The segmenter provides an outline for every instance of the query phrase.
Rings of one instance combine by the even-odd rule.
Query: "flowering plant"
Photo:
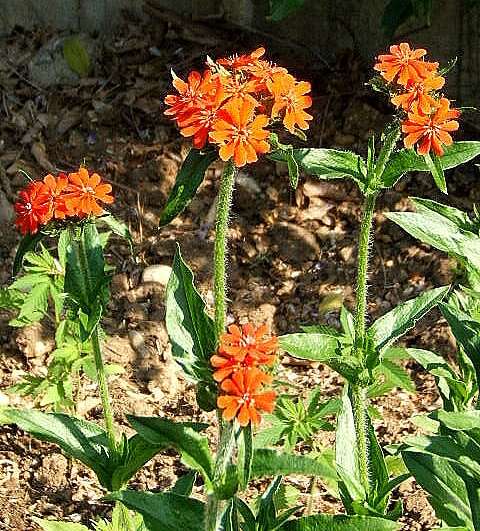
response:
[[[111,228],[127,236],[125,229],[104,212],[101,203],[111,203],[110,187],[82,168],[77,174],[47,178],[26,188],[17,207],[19,228],[25,233],[16,262],[18,271],[25,255],[46,235],[59,236],[59,248],[66,249],[63,288],[70,317],[78,324],[82,341],[91,343],[106,428],[65,414],[6,408],[0,410],[0,422],[14,422],[41,439],[51,441],[92,469],[116,505],[114,529],[166,531],[179,529],[214,531],[297,531],[331,529],[342,531],[396,531],[403,504],[392,499],[392,491],[412,473],[431,495],[438,516],[450,525],[464,525],[467,530],[479,528],[474,509],[466,506],[470,483],[458,495],[462,515],[454,517],[448,488],[437,494],[432,487],[437,479],[447,484],[449,470],[478,482],[477,432],[479,419],[470,408],[478,392],[478,323],[463,315],[465,296],[452,303],[450,286],[437,287],[401,304],[368,325],[367,285],[370,248],[377,197],[409,171],[431,172],[438,187],[446,193],[445,171],[480,155],[480,142],[454,142],[449,133],[457,129],[459,114],[440,91],[444,84],[437,63],[426,62],[424,50],[413,50],[404,42],[378,58],[375,68],[381,75],[373,84],[388,93],[397,111],[378,143],[371,137],[365,158],[351,152],[319,148],[298,148],[280,142],[275,127],[282,124],[290,134],[308,128],[311,86],[263,59],[264,50],[208,62],[205,72],[191,72],[186,82],[174,75],[172,80],[177,93],[166,97],[166,114],[174,119],[184,136],[193,138],[193,147],[184,162],[162,213],[161,224],[168,223],[183,210],[194,195],[208,166],[219,157],[225,163],[217,197],[213,267],[213,317],[196,288],[193,274],[177,248],[166,292],[166,324],[174,357],[195,388],[199,408],[217,412],[218,439],[215,452],[203,432],[208,425],[154,417],[126,416],[136,435],[118,437],[110,405],[106,375],[101,352],[101,320],[108,298],[108,275],[97,225],[104,219]],[[342,307],[341,330],[317,322],[299,332],[276,337],[264,326],[227,324],[228,225],[237,169],[263,155],[287,164],[292,186],[296,187],[300,172],[321,179],[349,178],[357,184],[364,200],[358,242],[356,305],[354,314]],[[409,390],[414,390],[394,361],[406,356],[419,360],[437,377],[446,409],[468,414],[456,417],[439,412],[433,418],[441,425],[438,438],[412,442],[399,449],[408,468],[391,469],[377,438],[369,409],[370,398],[394,389],[400,379]],[[464,265],[478,267],[478,221],[436,203],[418,201],[423,218],[417,225],[400,214],[390,214],[391,219],[440,248],[456,255]],[[346,380],[340,400],[321,404],[317,389],[304,401],[284,396],[277,399],[274,376],[280,348],[295,357],[327,364]],[[449,366],[432,367],[437,358],[417,350],[392,347],[421,318],[439,304],[459,342],[463,381]],[[286,506],[279,502],[283,477],[291,474],[305,475],[322,481],[342,500],[346,515],[313,514],[312,506]],[[127,490],[128,479],[151,458],[169,447],[177,450],[190,470],[169,490],[155,493]],[[316,430],[334,428],[327,418],[336,415],[335,454],[295,454],[295,442],[312,438]],[[253,504],[242,496],[251,480],[273,476],[271,483]],[[264,415],[271,420],[277,434],[256,431]],[[435,465],[430,477],[421,470],[425,454]],[[203,490],[202,500],[192,494],[197,476]],[[435,218],[439,234],[429,228]],[[463,460],[456,468],[451,463],[456,457]],[[44,529],[51,529],[47,521],[38,521]],[[405,148],[397,146],[403,132]],[[57,529],[69,529],[68,525],[58,523]]]

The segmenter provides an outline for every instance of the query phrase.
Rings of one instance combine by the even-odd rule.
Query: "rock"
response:
[[[301,227],[289,222],[284,222],[273,226],[269,233],[272,244],[277,248],[280,258],[285,262],[299,265],[308,260],[317,260],[320,255],[320,248],[313,233]]]
[[[66,484],[66,475],[68,467],[68,460],[61,454],[55,453],[45,456],[42,460],[42,464],[38,474],[38,479],[42,482],[51,487],[60,487]]]
[[[38,359],[32,363],[43,365],[43,357],[51,352],[55,346],[55,342],[53,338],[44,336],[45,332],[40,323],[35,323],[35,324],[19,329],[17,333],[16,342],[19,349],[28,359],[36,358]]]
[[[8,200],[6,196],[2,190],[0,190],[0,223],[4,226],[8,226],[11,222],[14,216],[14,211],[12,205]]]
[[[151,265],[144,269],[142,276],[142,283],[156,283],[166,287],[173,268],[169,267],[171,266],[160,264],[155,265]]]

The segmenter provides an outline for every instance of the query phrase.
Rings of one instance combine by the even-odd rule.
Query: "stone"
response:
[[[156,265],[152,265],[145,268],[142,275],[142,283],[156,283],[166,287],[172,271],[172,269],[169,265],[158,264]]]

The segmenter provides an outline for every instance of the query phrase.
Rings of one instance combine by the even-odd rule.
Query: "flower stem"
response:
[[[225,165],[217,198],[214,252],[214,289],[215,311],[215,327],[217,338],[225,331],[226,322],[227,272],[228,227],[234,187],[236,170],[232,161],[228,161]],[[235,443],[232,424],[223,422],[220,414],[218,414],[218,446],[214,471],[213,488],[217,487],[222,481],[231,458]],[[217,531],[219,520],[224,504],[214,491],[208,497],[205,515],[205,531]]]
[[[355,313],[355,349],[358,355],[362,355],[363,351],[363,342],[365,337],[367,302],[367,288],[370,239],[373,223],[373,219],[375,207],[376,194],[368,194],[365,198],[362,210],[362,218],[360,230],[357,266],[356,312]]]
[[[362,209],[362,217],[359,240],[357,272],[356,309],[355,316],[355,328],[354,351],[360,362],[364,366],[366,354],[364,349],[365,345],[367,305],[367,288],[370,241],[377,193],[366,193]],[[367,411],[368,403],[365,383],[357,382],[352,385],[351,396],[354,417],[357,445],[357,453],[359,473],[361,482],[367,494],[370,490],[369,477],[369,466],[367,420]]]
[[[116,456],[117,449],[115,433],[114,422],[110,400],[107,380],[99,338],[98,327],[95,327],[91,337],[91,341],[94,357],[97,377],[102,405],[105,424],[109,446],[112,456]]]
[[[228,161],[225,165],[220,183],[220,187],[217,199],[216,220],[216,227],[214,250],[214,288],[215,310],[215,326],[218,338],[224,332],[226,319],[226,302],[227,280],[226,270],[228,237],[228,227],[230,211],[232,201],[235,178],[235,167],[232,161]]]

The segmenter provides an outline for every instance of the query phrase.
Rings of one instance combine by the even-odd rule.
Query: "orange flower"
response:
[[[310,96],[306,95],[311,89],[310,83],[302,81],[298,83],[292,75],[280,73],[281,74],[274,74],[273,79],[267,82],[267,86],[274,98],[274,102],[271,114],[272,118],[278,116],[281,110],[285,110],[283,121],[286,128],[293,133],[296,126],[304,130],[309,128],[307,121],[314,118],[304,110],[312,105],[312,100]]]
[[[215,91],[204,100],[203,105],[196,108],[192,108],[189,114],[178,120],[181,134],[185,137],[193,136],[193,144],[195,148],[202,149],[206,143],[213,124],[216,118],[218,110],[222,104],[225,98],[225,90],[222,84],[220,77],[217,77],[214,82],[216,87]]]
[[[68,177],[69,183],[66,190],[65,201],[69,215],[87,216],[91,215],[100,216],[104,211],[98,202],[111,204],[114,200],[110,193],[112,189],[111,184],[101,183],[101,177],[96,173],[89,175],[87,168],[81,167],[78,172],[69,174]]]
[[[64,192],[68,184],[68,179],[66,175],[62,173],[56,178],[49,173],[43,180],[47,191],[49,195],[49,206],[51,217],[55,219],[65,219],[68,213],[66,205]]]
[[[19,192],[19,199],[14,206],[17,216],[15,223],[23,235],[30,234],[35,234],[38,230],[39,226],[47,223],[51,218],[49,204],[49,194],[43,182],[39,181],[34,181],[25,186],[27,187]]]
[[[258,60],[261,57],[265,54],[265,50],[262,46],[258,48],[249,54],[243,54],[241,55],[235,54],[227,58],[222,58],[217,60],[217,63],[221,65],[235,70],[244,67],[250,66],[255,64]]]
[[[268,92],[267,83],[273,80],[275,74],[288,74],[288,71],[284,67],[279,67],[268,61],[264,60],[259,60],[254,64],[243,69],[251,75],[253,80],[255,83],[256,91],[264,92]]]
[[[199,107],[201,108],[204,106],[205,100],[216,88],[212,83],[212,73],[208,70],[201,74],[196,71],[192,71],[188,76],[187,82],[181,80],[172,70],[173,84],[179,95],[167,95],[164,101],[170,108],[165,111],[165,115],[172,116],[178,120],[184,119],[186,114]]]
[[[264,128],[268,123],[268,117],[264,115],[258,115],[254,118],[255,104],[246,99],[242,100],[232,98],[218,111],[217,118],[209,135],[211,140],[220,146],[219,155],[222,160],[227,161],[233,157],[236,166],[240,167],[258,160],[257,154],[267,153],[270,149],[270,145],[266,140],[270,133]]]
[[[249,80],[240,75],[233,75],[229,76],[221,76],[222,83],[224,87],[226,98],[235,98],[239,100],[245,99],[251,102],[255,107],[258,105],[258,101],[252,96],[257,90],[257,84],[255,80]]]
[[[223,334],[220,338],[220,345],[219,350],[231,356],[242,359],[248,356],[254,359],[260,364],[269,364],[273,355],[278,348],[278,339],[274,336],[266,338],[265,337],[269,328],[265,325],[256,328],[250,323],[245,323],[241,328],[237,325],[233,324],[228,327],[228,333]]]
[[[440,156],[444,153],[442,145],[451,145],[453,141],[449,132],[456,131],[460,124],[454,119],[460,116],[460,110],[450,108],[450,101],[445,98],[440,98],[438,105],[430,114],[423,114],[416,106],[412,112],[408,113],[408,118],[402,122],[402,132],[406,133],[404,143],[407,148],[411,148],[418,143],[418,153],[424,155],[429,153],[432,148],[436,155]]]
[[[428,114],[433,106],[435,108],[436,100],[429,94],[433,91],[441,89],[444,86],[445,80],[442,76],[433,75],[419,82],[411,82],[407,84],[405,92],[392,97],[391,101],[396,107],[400,107],[407,111],[411,110],[414,104],[417,104],[419,109],[423,113]]]
[[[383,78],[389,82],[393,82],[396,78],[397,83],[405,87],[410,83],[417,83],[430,76],[438,67],[438,63],[425,62],[422,58],[427,53],[425,49],[411,49],[408,43],[402,43],[399,45],[394,45],[390,46],[390,54],[378,55],[378,63],[374,64],[374,69],[380,72]]]
[[[227,421],[231,421],[236,417],[241,427],[247,426],[251,422],[258,425],[261,419],[258,411],[272,412],[274,408],[276,395],[275,391],[271,390],[269,391],[259,392],[260,388],[263,384],[269,384],[273,380],[270,376],[255,368],[247,368],[233,374],[232,378],[224,380],[221,385],[221,389],[226,393],[217,397],[217,406],[223,410],[223,418]]]

